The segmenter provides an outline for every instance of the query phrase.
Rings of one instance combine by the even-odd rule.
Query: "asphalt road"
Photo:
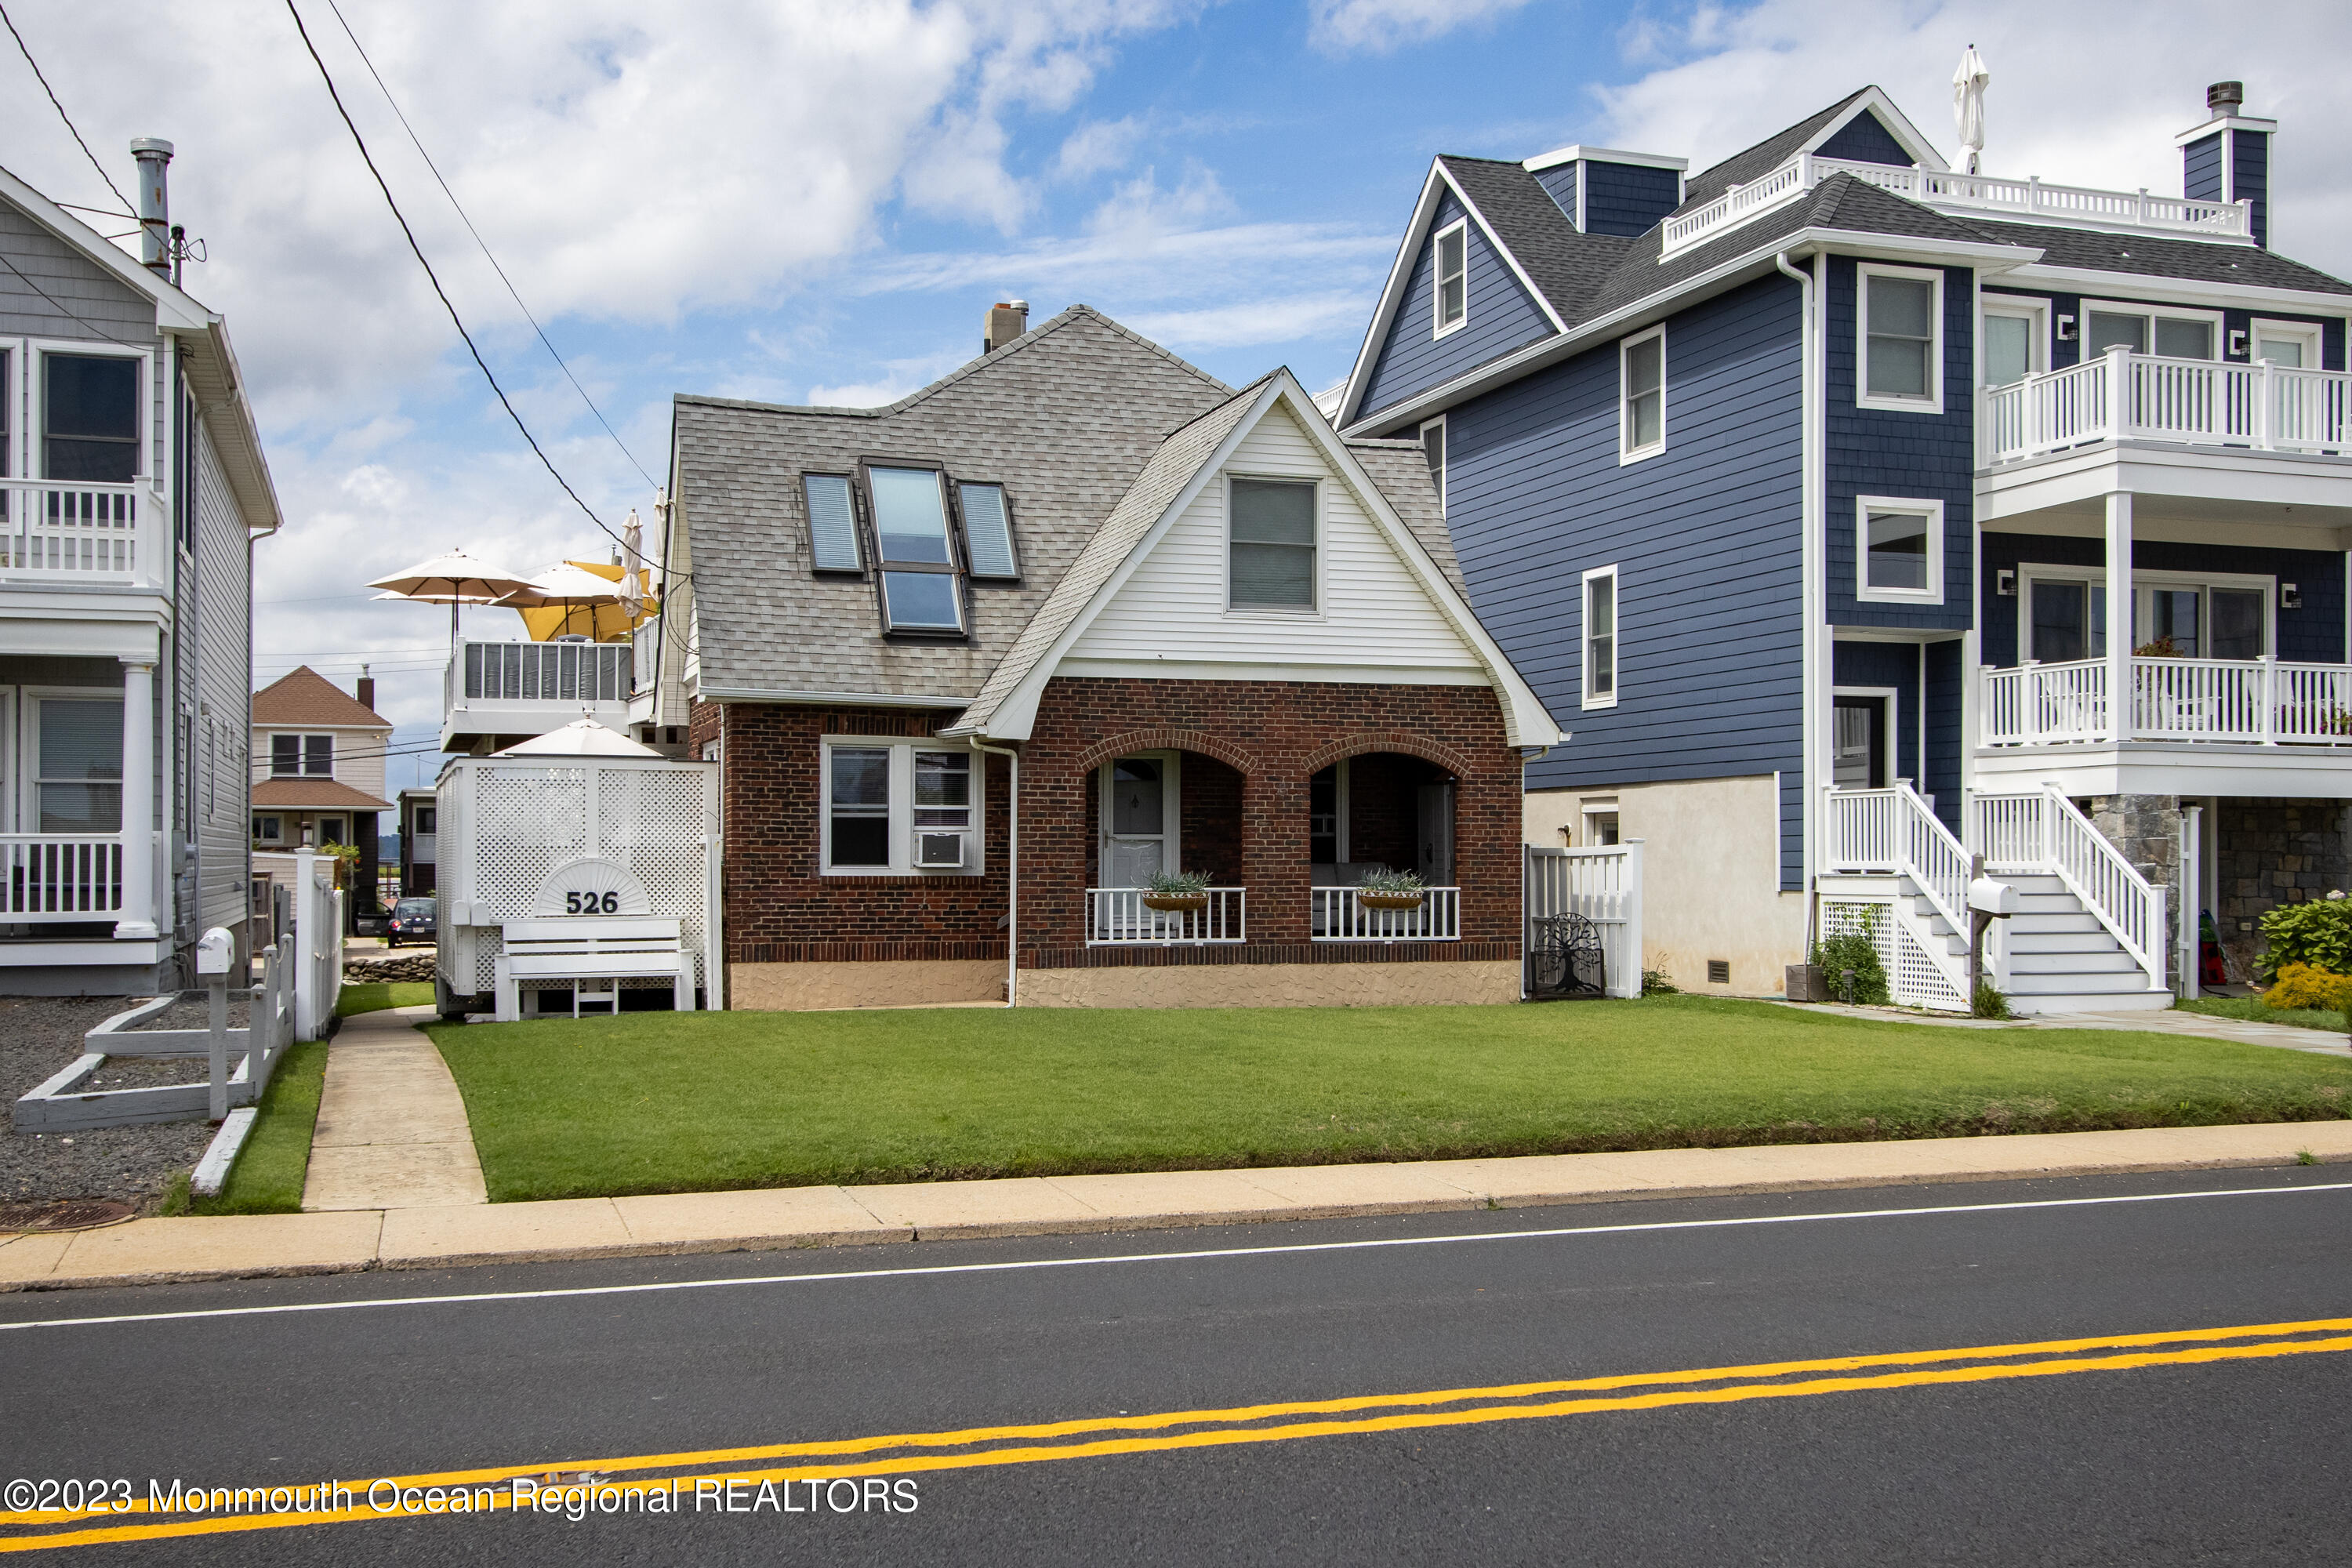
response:
[[[1612,1205],[1344,1222],[0,1297],[0,1478],[82,1477],[254,1488],[494,1470],[475,1483],[510,1497],[515,1467],[667,1492],[677,1512],[354,1519],[149,1539],[64,1545],[100,1529],[152,1530],[164,1515],[56,1522],[58,1558],[171,1563],[2228,1563],[2352,1560],[2352,1191],[2340,1166]],[[691,1476],[870,1469],[826,1492],[803,1479],[728,1513]],[[866,1454],[742,1455],[730,1449],[881,1437]],[[2263,1332],[2118,1347],[2117,1338],[2292,1324]],[[972,1434],[970,1429],[1100,1421],[1083,1431]],[[1625,1387],[1527,1388],[1601,1378]]]

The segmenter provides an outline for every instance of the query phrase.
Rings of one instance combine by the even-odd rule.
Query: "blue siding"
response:
[[[1433,338],[1433,247],[1425,237],[1415,258],[1401,306],[1376,358],[1360,408],[1366,414],[1397,403],[1553,331],[1550,324],[1475,221],[1467,228],[1466,263],[1468,291],[1466,324],[1441,338]],[[1450,192],[1441,199],[1431,234],[1434,235],[1466,215]]]
[[[2241,130],[2233,132],[2232,199],[2252,199],[2251,217],[2253,239],[2260,245],[2267,246],[2268,137],[2266,132]]]
[[[1856,406],[1856,261],[1832,256],[1828,268],[1826,380],[1827,614],[1834,625],[1960,631],[1969,625],[1974,454],[1973,426],[1973,284],[1969,268],[1945,268],[1943,340],[1943,413],[1884,412]],[[1865,494],[1944,502],[1944,605],[1914,605],[1860,601],[1857,591],[1857,498]]]
[[[1577,213],[1577,186],[1581,163],[1573,161],[1538,172],[1534,176],[1552,198],[1564,215],[1574,224]]]
[[[1872,111],[1863,112],[1814,150],[1818,155],[1835,159],[1908,167],[1916,161]]]
[[[2182,147],[2184,198],[2190,200],[2223,201],[2221,132],[2211,134]]]
[[[1657,167],[1588,161],[1583,164],[1587,189],[1585,199],[1585,232],[1631,237],[1644,234],[1675,208],[1680,199],[1680,176],[1676,171]]]
[[[1934,797],[1936,813],[1957,836],[1962,835],[1963,644],[1957,638],[1926,644],[1925,650],[1927,752],[1920,788]]]
[[[1613,344],[1542,371],[1449,411],[1449,523],[1479,616],[1574,739],[1556,758],[1529,769],[1532,788],[1781,774],[1783,888],[1801,887],[1801,383],[1797,288],[1778,276],[1752,283],[1670,318],[1666,326],[1667,445],[1662,456],[1622,468],[1618,460],[1619,353]],[[1581,572],[1613,563],[1620,567],[1620,694],[1615,709],[1581,710]]]
[[[1920,763],[1921,650],[1918,644],[1837,640],[1832,647],[1832,685],[1838,688],[1863,687],[1893,688],[1897,694],[1890,720],[1895,737],[1895,775],[1912,780],[1924,793]]]
[[[2134,540],[2134,568],[2142,572],[2212,573],[2271,574],[2299,588],[2301,609],[2274,609],[2279,658],[2292,662],[2346,663],[2346,562],[2344,552]],[[2001,596],[1997,592],[1996,568],[2015,569],[2024,563],[2101,567],[2105,554],[2103,539],[1987,532],[1981,541],[1985,584],[1979,655],[1987,664],[2003,668],[2019,662],[2021,595]]]

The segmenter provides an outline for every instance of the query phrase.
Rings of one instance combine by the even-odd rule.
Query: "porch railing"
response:
[[[1907,782],[1891,788],[1875,790],[1831,789],[1827,794],[1828,869],[1844,874],[1894,873],[1909,877],[1953,930],[1965,931],[1969,859],[1967,850]]]
[[[1970,799],[1970,837],[1992,875],[2054,874],[2132,957],[2155,990],[2165,988],[2166,891],[2147,879],[2057,787],[2045,784],[2036,791],[1973,795]]]
[[[2281,662],[2268,657],[2252,660],[2134,658],[2129,740],[2252,744],[2352,745],[2352,666]],[[2101,658],[1980,671],[1979,743],[1990,748],[2110,741],[2107,663]]]
[[[110,920],[124,914],[123,851],[121,835],[79,837],[0,835],[0,921],[26,923]]]
[[[2265,360],[2248,364],[2142,354],[2117,347],[2083,364],[2033,374],[1982,394],[1980,426],[1984,462],[2011,462],[2103,439],[2134,439],[2337,454],[2352,451],[2352,373],[2279,366]]]
[[[146,485],[0,479],[0,576],[41,582],[161,586],[168,581],[162,530],[164,507]]]
[[[1087,889],[1087,942],[1090,945],[1112,944],[1150,945],[1236,943],[1246,940],[1245,889],[1237,886],[1206,889],[1207,903],[1198,911],[1152,910],[1141,901],[1151,890],[1145,888]]]
[[[1424,887],[1421,902],[1407,910],[1375,909],[1362,903],[1363,889],[1352,886],[1321,886],[1310,888],[1312,940],[1321,942],[1458,941],[1460,937],[1460,887]]]
[[[445,711],[488,701],[580,707],[626,704],[633,691],[633,647],[626,643],[466,642],[445,675]]]

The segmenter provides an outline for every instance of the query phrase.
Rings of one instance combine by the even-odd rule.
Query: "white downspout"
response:
[[[1016,750],[988,746],[975,736],[972,743],[975,750],[983,753],[1006,757],[1009,763],[1008,837],[1007,858],[1008,864],[1007,969],[1005,1005],[1010,1008],[1017,1005],[1018,921],[1018,829],[1019,754]]]
[[[1774,258],[1779,270],[1797,282],[1801,289],[1802,418],[1801,505],[1803,530],[1801,551],[1803,608],[1801,645],[1803,662],[1801,733],[1803,758],[1801,784],[1804,886],[1808,902],[1806,926],[1809,944],[1816,926],[1813,906],[1818,902],[1818,862],[1822,831],[1819,768],[1821,749],[1820,668],[1825,629],[1824,518],[1821,496],[1822,442],[1819,428],[1823,396],[1819,381],[1819,285],[1815,274],[1793,267],[1784,250]]]

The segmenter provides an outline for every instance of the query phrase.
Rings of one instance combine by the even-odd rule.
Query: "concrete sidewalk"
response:
[[[413,1026],[434,1016],[430,1005],[373,1012],[344,1018],[331,1043],[304,1189],[304,1211],[373,1211],[488,1203],[485,1182],[460,1092],[433,1042]]]
[[[32,1236],[0,1241],[0,1290],[493,1263],[806,1247],[1525,1206],[1748,1193],[2288,1164],[2305,1153],[2324,1162],[2352,1162],[2352,1120],[2317,1122],[1497,1159],[793,1189],[493,1205],[475,1203],[279,1215],[150,1219],[67,1236]]]

